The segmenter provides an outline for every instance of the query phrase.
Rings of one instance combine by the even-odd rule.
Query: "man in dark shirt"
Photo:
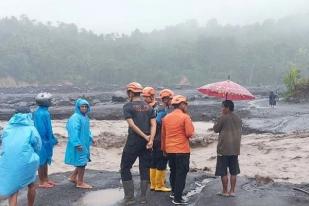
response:
[[[123,108],[124,116],[127,122],[129,127],[128,132],[128,136],[123,152],[121,160],[121,177],[123,185],[125,198],[124,198],[126,204],[135,204],[134,195],[134,184],[132,178],[131,169],[133,165],[137,158],[139,158],[139,169],[141,182],[140,186],[141,192],[141,199],[140,203],[145,204],[146,202],[146,192],[149,185],[149,181],[150,155],[150,151],[153,146],[153,141],[156,131],[156,123],[154,110],[141,98],[141,95],[143,88],[139,83],[133,82],[127,85],[127,91],[129,102],[125,104]]]
[[[223,187],[223,191],[217,194],[224,196],[235,196],[236,177],[240,172],[238,160],[238,156],[240,153],[241,131],[242,124],[241,120],[238,116],[233,113],[234,109],[234,104],[231,100],[226,100],[222,102],[222,115],[219,119],[215,124],[213,128],[215,132],[220,134],[219,135],[217,149],[217,157],[216,176],[221,176],[222,183]],[[228,183],[227,168],[229,168],[230,177],[230,181],[231,187],[229,192],[228,190]]]

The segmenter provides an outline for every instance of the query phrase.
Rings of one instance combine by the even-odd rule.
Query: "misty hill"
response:
[[[284,74],[288,71],[290,66],[294,65],[301,69],[303,74],[309,74],[309,14],[283,18],[277,21],[267,20],[262,23],[243,26],[219,25],[216,20],[211,20],[204,25],[200,25],[194,20],[148,33],[143,33],[137,30],[128,35],[110,34],[99,35],[71,24],[59,23],[55,25],[48,23],[44,24],[30,19],[25,16],[0,19],[0,78],[12,81],[12,79],[25,84],[48,84],[68,82],[78,84],[124,84],[130,81],[135,80],[145,84],[167,85],[179,83],[184,78],[194,85],[200,85],[208,81],[214,81],[226,79],[229,74],[232,79],[246,85],[269,84],[281,84]]]

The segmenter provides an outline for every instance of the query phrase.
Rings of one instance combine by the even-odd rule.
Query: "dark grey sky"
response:
[[[210,19],[215,18],[222,24],[246,24],[264,20],[268,18],[278,19],[278,18],[290,15],[309,12],[309,0],[0,0],[0,17],[9,16],[18,16],[25,14],[31,18],[45,22],[50,21],[54,22],[61,21],[69,23],[74,23],[81,27],[95,31],[96,33],[123,32],[128,33],[137,28],[143,31],[150,31],[154,29],[161,29],[168,25],[172,25],[183,22],[189,19],[197,19],[201,25]]]

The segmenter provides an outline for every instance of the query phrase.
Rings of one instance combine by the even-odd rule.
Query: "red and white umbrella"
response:
[[[236,83],[232,81],[228,80],[220,82],[205,85],[197,89],[197,90],[203,94],[224,99],[233,100],[251,100],[255,99],[255,96],[250,93],[247,89]]]

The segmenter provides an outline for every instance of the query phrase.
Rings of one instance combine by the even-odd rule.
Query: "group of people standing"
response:
[[[122,153],[120,168],[121,179],[124,191],[124,205],[131,205],[137,203],[147,204],[146,194],[149,190],[159,192],[169,192],[173,205],[184,205],[189,203],[183,196],[190,160],[190,146],[189,141],[194,135],[194,126],[188,112],[188,102],[186,97],[181,95],[175,95],[171,89],[164,89],[159,92],[159,98],[156,98],[156,90],[151,87],[143,87],[137,82],[128,83],[126,90],[129,101],[123,107],[124,117],[128,124],[128,137]],[[2,143],[0,153],[0,197],[9,198],[9,206],[16,206],[18,191],[22,188],[28,186],[28,206],[34,205],[36,189],[35,181],[36,177],[36,171],[38,170],[39,181],[38,188],[52,188],[57,184],[48,178],[48,166],[52,162],[53,148],[57,143],[57,138],[53,135],[50,114],[47,109],[51,104],[51,95],[47,93],[41,93],[35,98],[38,106],[35,112],[31,113],[30,109],[26,107],[18,108],[5,129],[1,138]],[[220,133],[218,142],[216,175],[221,176],[223,191],[217,194],[224,196],[235,196],[236,175],[240,172],[238,161],[240,150],[241,120],[233,113],[234,107],[233,101],[227,100],[222,103],[222,115],[214,125],[214,131]],[[95,144],[91,133],[89,120],[90,104],[84,99],[77,99],[75,106],[75,112],[69,119],[66,126],[68,133],[68,139],[64,162],[75,167],[68,180],[74,183],[77,188],[91,190],[92,186],[84,181],[85,168],[90,159],[90,146]],[[134,183],[132,178],[131,169],[138,157],[139,161],[140,187],[140,197],[138,202],[134,194]],[[171,188],[166,185],[166,174],[167,164],[170,169],[169,181]],[[229,169],[231,187],[228,191],[228,174],[227,169]]]
[[[171,192],[171,196],[173,204],[185,204],[188,202],[181,196],[185,186],[186,177],[189,167],[190,150],[189,139],[194,135],[194,127],[191,119],[188,113],[188,103],[186,97],[179,95],[174,95],[173,90],[165,89],[159,93],[160,99],[156,102],[156,92],[154,88],[150,87],[143,88],[138,82],[131,82],[127,87],[127,93],[129,101],[123,108],[125,118],[129,126],[128,137],[125,147],[124,146],[121,162],[121,175],[125,196],[125,200],[126,204],[135,204],[134,191],[134,184],[132,179],[131,170],[133,164],[139,157],[140,187],[140,203],[146,203],[146,194],[149,187],[149,179],[150,181],[150,189],[159,192]],[[170,171],[170,182],[171,188],[168,188],[165,184],[167,163],[169,163]]]
[[[29,107],[18,107],[12,117],[9,121],[1,136],[0,163],[0,199],[9,198],[9,206],[17,206],[17,201],[18,191],[24,187],[28,186],[28,192],[27,197],[29,206],[33,206],[35,201],[36,191],[37,187],[46,189],[55,187],[56,183],[48,178],[48,165],[52,163],[53,149],[58,142],[53,133],[51,121],[51,116],[48,109],[51,104],[52,96],[48,93],[39,93],[35,99],[38,106],[36,110],[32,113]],[[92,188],[92,186],[84,182],[84,177],[85,167],[90,159],[90,146],[93,142],[90,127],[88,113],[90,109],[89,103],[83,99],[76,100],[75,112],[68,120],[66,127],[68,132],[68,140],[65,157],[65,163],[76,167],[69,179],[75,184],[77,188],[88,189]],[[39,179],[38,185],[35,184],[37,170]]]

